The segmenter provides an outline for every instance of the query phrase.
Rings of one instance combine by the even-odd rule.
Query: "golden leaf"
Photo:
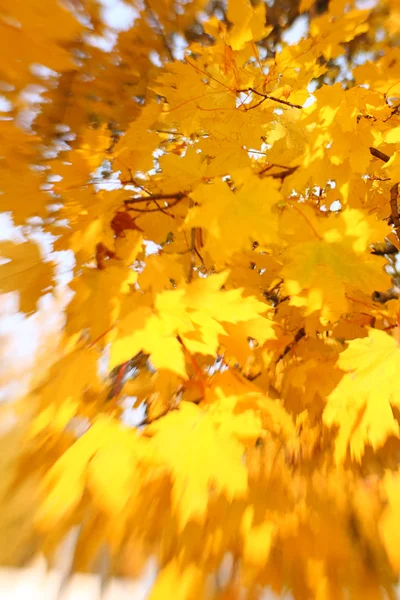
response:
[[[383,331],[371,329],[367,338],[351,340],[347,349],[339,357],[338,366],[346,373],[328,398],[323,420],[328,425],[339,425],[335,454],[337,462],[345,460],[348,446],[353,459],[360,461],[365,451],[365,447],[368,443],[376,450],[382,446],[391,435],[399,437],[399,426],[393,414],[391,406],[398,406],[398,385],[396,375],[400,366],[400,350],[398,340]]]
[[[3,264],[0,264],[0,292],[5,293],[19,290],[20,294],[20,307],[23,312],[31,312],[35,310],[37,302],[43,293],[52,286],[53,267],[52,263],[43,261],[39,247],[36,243],[29,241],[21,243],[16,243],[3,240],[0,244],[1,259]]]
[[[240,444],[222,432],[218,431],[209,417],[195,405],[188,403],[182,403],[178,411],[169,412],[163,420],[154,423],[146,430],[147,434],[153,436],[152,442],[160,454],[160,460],[170,472],[173,485],[172,494],[172,507],[177,516],[181,530],[191,520],[203,522],[206,514],[209,501],[213,494],[222,494],[230,503],[233,499],[244,497],[247,490],[247,475],[242,461],[243,451]],[[190,475],[196,471],[195,479]]]

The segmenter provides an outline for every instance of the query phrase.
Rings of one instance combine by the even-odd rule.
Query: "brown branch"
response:
[[[190,268],[187,279],[188,283],[192,281],[196,264],[196,229],[193,227],[190,232],[190,237],[191,241],[190,244],[190,254],[191,252],[190,261]],[[194,206],[193,200],[190,200],[190,209]],[[178,338],[178,341],[183,345],[182,340]]]
[[[385,292],[375,291],[374,291],[371,297],[372,301],[378,303],[383,304],[390,300],[399,298],[399,294],[392,289],[390,289]]]
[[[204,260],[198,249],[196,245],[195,246],[194,250],[196,254],[201,262],[204,268],[205,265]]]
[[[124,200],[124,203],[128,205],[133,204],[151,201],[161,200],[176,199],[182,200],[186,195],[186,194],[182,192],[166,194],[157,194],[151,195],[147,197],[139,196],[134,197],[130,199]]]
[[[390,116],[383,120],[384,123],[391,119],[393,116],[399,113],[400,105],[400,104],[393,107],[392,106],[392,110]]]
[[[399,194],[399,184],[395,182],[390,189],[390,212],[397,239],[400,241],[400,223],[399,208],[397,204],[397,198]],[[390,156],[371,146],[369,150],[372,155],[386,163],[390,161]]]
[[[130,199],[124,200],[124,204],[129,206],[128,210],[129,210],[141,213],[162,212],[167,216],[174,218],[174,216],[167,212],[168,209],[173,207],[177,204],[184,198],[188,195],[183,192],[179,192],[172,194],[161,194],[153,195],[146,197],[138,196]],[[154,202],[157,208],[140,209],[131,207],[132,203],[133,204],[145,203]],[[166,205],[168,206],[163,207],[158,204],[158,200],[169,200],[174,198],[174,201]]]
[[[288,176],[294,173],[298,168],[298,166],[293,166],[295,167],[289,167],[282,171],[277,172],[268,174],[266,177],[270,177],[274,179],[280,179],[282,180]]]
[[[400,241],[400,220],[398,204],[399,183],[395,183],[390,190],[390,196],[391,218],[396,234],[397,239]],[[369,147],[370,151],[373,156],[381,160],[386,163],[390,160],[391,157],[384,153],[373,147]]]
[[[172,61],[176,60],[175,59],[173,53],[169,44],[164,30],[157,16],[152,9],[149,4],[148,0],[145,0],[144,4],[150,17],[155,24],[159,34],[163,41],[166,49]]]
[[[303,107],[300,105],[288,102],[288,101],[280,99],[270,95],[262,93],[251,87],[248,88],[236,90],[237,93],[244,93],[251,92],[261,97],[263,100],[259,102],[252,107],[246,109],[249,110],[258,106],[264,101],[268,99],[269,100],[288,106],[292,108],[302,109]]]
[[[284,350],[278,358],[276,362],[277,363],[285,357],[293,348],[300,340],[306,336],[306,332],[304,328],[305,327],[301,327],[296,333],[293,341],[286,346]]]
[[[254,109],[258,107],[266,101],[269,98],[265,97],[260,100],[254,105],[248,106],[250,107],[245,107],[245,111],[253,110]]]
[[[390,156],[373,147],[370,147],[369,149],[371,154],[375,157],[381,160],[386,163],[387,162],[390,160]]]
[[[144,209],[134,208],[133,207],[126,209],[129,211],[133,211],[141,213],[145,213],[160,212],[160,208],[148,209]],[[166,207],[165,206],[166,209],[174,207],[177,204],[181,201],[181,197],[177,199]],[[174,218],[174,216],[168,213],[167,214],[165,210],[161,212],[163,212],[172,218]],[[149,201],[152,198],[148,198]]]
[[[391,216],[392,220],[395,230],[397,239],[400,241],[400,219],[398,205],[397,201],[398,197],[399,188],[399,184],[395,183],[392,187],[390,191],[390,196]]]
[[[191,228],[191,245],[190,249],[191,251],[190,264],[190,268],[188,276],[188,284],[192,281],[196,264],[196,232],[195,228]]]
[[[171,214],[167,212],[167,210],[163,208],[163,207],[159,205],[157,200],[154,199],[154,202],[159,211],[166,215],[167,216],[172,217],[170,218],[175,218],[174,215]],[[166,207],[169,208],[169,207],[170,206]]]
[[[259,176],[265,175],[264,177],[270,177],[274,179],[280,179],[282,180],[288,176],[294,173],[298,168],[298,166],[288,167],[276,164],[270,164],[261,170],[258,174]],[[265,174],[269,171],[275,167],[280,168],[283,170],[273,173],[269,173],[266,175]]]

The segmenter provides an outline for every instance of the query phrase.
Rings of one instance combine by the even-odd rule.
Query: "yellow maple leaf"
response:
[[[334,368],[337,361],[338,350],[336,346],[326,344],[321,340],[315,340],[302,343],[303,339],[295,346],[295,355],[283,372],[281,394],[285,401],[285,405],[297,413],[307,408],[310,413],[319,415],[325,399],[337,384],[341,377],[340,372]]]
[[[29,67],[33,64],[43,65],[56,71],[70,69],[75,66],[67,46],[72,43],[81,32],[83,27],[72,10],[57,2],[47,1],[40,5],[32,1],[19,0],[11,6],[6,2],[2,2],[1,7],[2,18],[0,23],[1,33],[1,45],[3,53],[9,48],[13,48],[13,53],[9,61],[1,66],[1,79],[11,85],[23,86],[31,79],[36,82]]]
[[[391,144],[396,144],[400,142],[400,127],[398,126],[399,127],[394,127],[385,132],[383,136],[385,142]]]
[[[269,120],[273,118],[274,105],[265,104],[264,110],[247,110],[241,105],[235,110],[221,108],[218,112],[219,119],[216,121],[215,117],[203,118],[203,124],[206,129],[213,132],[212,136],[199,140],[199,146],[202,151],[202,156],[207,157],[207,164],[206,175],[210,177],[221,176],[231,174],[235,171],[248,169],[251,164],[249,153],[250,148],[256,150],[260,147],[262,135]],[[248,170],[243,177],[244,182],[248,177]]]
[[[304,307],[306,316],[318,310],[323,319],[332,320],[338,319],[349,308],[349,298],[360,291],[373,293],[374,289],[386,289],[389,284],[388,277],[383,270],[383,266],[367,249],[368,245],[383,230],[379,224],[372,224],[362,217],[358,210],[349,210],[338,216],[333,218],[316,217],[313,212],[305,207],[297,208],[302,221],[303,228],[300,221],[288,222],[285,216],[282,221],[287,229],[282,234],[293,242],[285,251],[281,275],[284,280],[284,287],[290,297],[290,303],[295,306]]]
[[[160,140],[156,132],[152,128],[158,119],[161,113],[161,105],[154,103],[146,106],[137,120],[132,123],[127,131],[118,142],[113,152],[116,164],[122,172],[125,179],[129,180],[132,172],[143,171],[148,171],[153,167],[154,161],[152,154],[158,146]]]
[[[147,440],[138,438],[135,431],[125,428],[119,423],[110,421],[107,438],[90,461],[87,473],[87,484],[96,505],[104,511],[107,516],[114,517],[120,520],[127,514],[126,508],[132,510],[132,506],[126,506],[139,494],[141,485],[145,478],[139,466],[142,455],[141,450],[145,448]]]
[[[177,124],[179,132],[188,135],[196,132],[202,128],[203,118],[210,119],[209,111],[214,112],[214,117],[218,119],[219,111],[224,108],[234,110],[236,106],[236,93],[229,88],[235,81],[233,76],[229,73],[229,79],[225,78],[222,72],[218,73],[219,77],[212,76],[204,78],[204,68],[208,70],[209,64],[204,60],[199,62],[187,59],[185,63],[176,61],[168,65],[168,69],[160,76],[154,91],[167,98],[169,109],[162,117],[168,123]]]
[[[336,443],[335,455],[338,462],[345,460],[348,446],[353,459],[360,461],[365,451],[365,447],[368,443],[376,450],[382,446],[391,435],[399,437],[399,426],[393,414],[391,406],[398,406],[400,387],[396,374],[400,368],[400,347],[397,339],[380,330],[371,329],[367,338],[357,339],[350,341],[347,349],[339,355],[338,365],[345,374],[334,390],[329,394],[324,414],[324,421],[328,426],[336,425],[340,427]]]
[[[0,241],[0,255],[3,264],[0,264],[0,292],[4,293],[16,291],[20,291],[20,307],[22,311],[28,313],[36,310],[36,306],[37,302],[46,289],[52,287],[53,266],[52,262],[43,260],[39,247],[36,243],[29,241],[21,243],[16,243],[9,241]]]
[[[137,279],[137,273],[116,261],[111,261],[105,269],[90,268],[86,267],[81,274],[72,282],[71,287],[75,291],[75,295],[67,309],[67,331],[72,334],[84,330],[88,330],[92,342],[109,331],[118,316],[124,294],[130,293],[130,287]]]
[[[124,309],[125,316],[120,319],[111,348],[111,367],[124,362],[141,350],[148,352],[155,367],[172,371],[183,377],[187,377],[185,365],[185,347],[189,352],[215,356],[220,342],[220,336],[227,334],[223,323],[239,324],[249,322],[250,331],[257,336],[254,325],[258,325],[262,339],[276,337],[268,317],[260,317],[269,309],[265,304],[252,297],[243,297],[242,290],[221,290],[229,275],[228,271],[180,286],[178,289],[157,294],[152,307],[145,305],[136,307],[128,300]]]
[[[52,467],[43,480],[41,487],[44,500],[36,516],[36,523],[40,530],[47,531],[58,525],[61,520],[68,519],[80,503],[86,484],[86,470],[91,459],[109,436],[109,420],[104,417],[98,417],[97,421],[64,453]]]
[[[274,400],[270,398],[258,387],[241,376],[236,371],[228,370],[222,373],[215,374],[207,387],[205,399],[207,403],[208,411],[218,429],[244,443],[255,442],[258,437],[262,437],[265,430],[285,439],[289,439],[295,435],[295,428],[291,417],[279,400]]]
[[[276,181],[269,179],[262,180],[250,174],[241,174],[243,185],[233,193],[225,182],[219,181],[212,185],[205,185],[198,187],[192,195],[193,199],[198,205],[189,210],[184,226],[185,228],[198,227],[203,227],[207,234],[205,249],[215,261],[221,261],[235,252],[251,247],[252,242],[257,241],[262,244],[277,242],[277,215],[274,209],[281,198]],[[214,201],[217,196],[218,202]]]
[[[160,292],[165,289],[170,289],[181,282],[184,278],[183,264],[180,261],[181,256],[164,252],[147,257],[145,267],[138,279],[138,283],[141,289],[146,290],[150,289],[156,293]]]
[[[364,84],[369,84],[374,89],[385,94],[389,93],[394,96],[399,93],[400,87],[399,83],[400,77],[400,50],[397,46],[386,50],[383,56],[376,60],[367,61],[354,69],[354,76],[357,85]]]
[[[181,192],[185,191],[187,192],[200,184],[205,176],[207,165],[204,154],[197,152],[195,148],[189,147],[183,156],[179,156],[175,154],[165,154],[159,158],[159,163],[163,173],[162,182],[162,193],[164,194]]]
[[[110,147],[111,141],[110,136],[110,132],[107,133],[107,128],[104,124],[101,128],[97,129],[91,128],[84,131],[80,137],[80,147],[76,152],[84,157],[88,164],[90,174],[99,166],[106,156],[106,150]]]
[[[223,495],[229,502],[236,498],[244,497],[247,490],[247,474],[242,460],[243,450],[240,444],[229,436],[215,427],[213,420],[196,405],[189,403],[182,403],[177,411],[170,412],[162,420],[151,424],[145,433],[152,435],[152,444],[160,454],[160,461],[170,473],[173,484],[172,493],[172,507],[179,521],[179,526],[182,530],[190,520],[203,522],[207,511],[210,494]],[[192,472],[196,472],[196,477],[192,477]]]
[[[50,371],[48,379],[39,397],[40,402],[38,411],[29,429],[28,438],[33,439],[45,430],[47,435],[60,435],[72,419],[79,411],[80,403],[84,394],[88,388],[98,391],[100,386],[97,375],[98,368],[97,363],[99,354],[93,349],[83,349],[69,352],[53,365]]]
[[[267,36],[272,28],[265,28],[265,7],[263,3],[253,7],[249,0],[229,0],[228,5],[227,17],[234,26],[227,36],[227,41],[234,50],[240,50],[245,44],[251,40],[256,41]]]
[[[172,371],[182,377],[186,377],[185,357],[183,349],[176,337],[178,329],[176,322],[168,323],[167,319],[162,320],[149,306],[133,306],[129,309],[125,306],[126,315],[121,318],[115,331],[110,353],[110,368],[128,360],[142,350],[151,355],[154,366],[158,369],[166,369]]]
[[[318,17],[311,20],[310,27],[310,36],[314,38],[313,51],[317,56],[321,52],[327,60],[335,57],[342,53],[342,49],[341,44],[352,39],[357,35],[365,32],[368,28],[367,20],[368,14],[368,10],[357,10],[353,9],[346,12],[340,12],[336,15],[330,11]]]

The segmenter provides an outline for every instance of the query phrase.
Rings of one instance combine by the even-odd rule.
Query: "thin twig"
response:
[[[269,177],[270,177],[274,179],[279,179],[283,180],[284,179],[288,176],[294,173],[298,168],[298,166],[293,166],[295,167],[288,167],[281,171],[273,173],[269,173],[264,176]],[[268,169],[264,169],[258,174],[261,175],[265,174]]]
[[[175,58],[169,45],[166,35],[162,26],[157,16],[153,11],[149,4],[148,0],[144,0],[144,4],[150,17],[155,24],[158,30],[159,35],[163,40],[165,47],[172,61],[176,59]]]
[[[190,264],[190,268],[188,276],[188,284],[192,281],[196,264],[196,230],[193,226],[190,233],[191,237],[190,251],[191,250]],[[190,207],[194,206],[193,200],[191,200],[190,203]],[[180,340],[179,340],[182,345],[183,345],[182,341]]]
[[[129,211],[133,211],[141,213],[145,213],[160,212],[161,208],[145,209],[141,209],[132,207],[127,209]],[[169,205],[164,208],[168,209],[173,207],[181,201],[182,197],[178,197],[175,201],[168,204]],[[174,216],[167,213],[163,209],[162,213],[163,212],[172,218],[174,218]],[[155,199],[150,197],[145,199],[146,200],[150,201]]]
[[[174,207],[177,204],[185,197],[186,197],[186,193],[182,192],[172,194],[156,194],[145,197],[141,196],[137,196],[130,199],[124,200],[124,204],[130,206],[133,204],[145,203],[150,202],[154,202],[157,208],[140,209],[131,207],[126,209],[141,213],[161,212],[167,216],[174,218],[174,215],[167,212],[167,209]],[[160,200],[169,200],[174,198],[174,201],[163,207],[157,202]]]
[[[304,328],[305,327],[301,327],[296,333],[293,341],[286,346],[284,350],[279,357],[276,362],[277,363],[285,357],[293,348],[300,340],[306,336],[306,332]]]
[[[151,201],[161,200],[176,199],[182,200],[186,195],[184,192],[176,192],[178,193],[164,194],[155,194],[147,197],[139,196],[134,197],[123,201],[127,205]]]
[[[115,325],[114,323],[113,325],[103,332],[94,340],[86,347],[89,349],[93,347],[93,346],[105,336],[114,329]]]
[[[175,218],[174,215],[171,214],[166,211],[163,207],[159,205],[157,200],[154,200],[155,205],[157,206],[158,210],[167,216],[172,217],[170,218]]]
[[[236,90],[238,94],[239,93],[243,93],[252,92],[257,95],[264,99],[251,108],[254,108],[263,102],[263,101],[268,99],[275,102],[288,106],[292,108],[302,109],[303,107],[300,105],[288,102],[288,101],[280,99],[270,95],[262,93],[251,87],[248,88]]]

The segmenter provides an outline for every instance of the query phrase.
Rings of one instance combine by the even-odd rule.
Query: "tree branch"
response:
[[[164,200],[173,199],[177,199],[181,200],[187,195],[181,191],[176,193],[166,194],[155,194],[147,197],[139,196],[134,197],[123,201],[127,205],[151,201]]]
[[[387,162],[391,159],[390,158],[388,155],[373,147],[370,147],[369,149],[371,154],[375,157],[381,160],[386,163]]]
[[[390,196],[391,216],[397,239],[400,241],[400,220],[397,199],[398,198],[399,184],[395,183],[392,187],[390,191]]]
[[[162,39],[165,47],[172,61],[176,60],[175,59],[173,53],[169,44],[164,30],[157,16],[154,12],[149,4],[148,0],[145,0],[144,5],[148,12],[149,16],[153,21],[158,29],[158,33]]]
[[[280,167],[280,165],[276,165],[275,164],[267,166],[258,173],[259,176],[264,175],[266,176],[264,177],[270,177],[274,179],[280,179],[282,180],[288,176],[294,173],[298,168],[298,166],[288,167],[282,167],[282,170],[274,173],[270,173],[266,174],[271,168],[276,167]]]
[[[140,196],[134,197],[130,199],[124,200],[125,205],[129,206],[128,210],[130,210],[141,213],[161,212],[172,218],[175,217],[166,211],[171,208],[180,202],[184,198],[188,195],[184,192],[179,192],[171,194],[159,194],[151,195],[147,197]],[[143,203],[147,203],[148,202],[155,202],[156,208],[143,209],[130,207],[131,205]],[[164,207],[163,207],[158,204],[158,200],[169,200],[171,199],[175,200]]]
[[[396,234],[397,239],[400,241],[400,218],[399,214],[398,203],[399,183],[395,183],[390,190],[390,196],[391,218]],[[391,157],[384,153],[373,147],[369,147],[370,151],[373,156],[381,160],[386,163],[390,160]]]
[[[300,105],[288,102],[288,101],[277,98],[273,96],[262,93],[251,87],[248,88],[236,90],[237,93],[244,93],[251,92],[261,97],[263,99],[255,105],[247,109],[248,110],[255,108],[267,99],[293,108],[301,109],[304,108]]]

